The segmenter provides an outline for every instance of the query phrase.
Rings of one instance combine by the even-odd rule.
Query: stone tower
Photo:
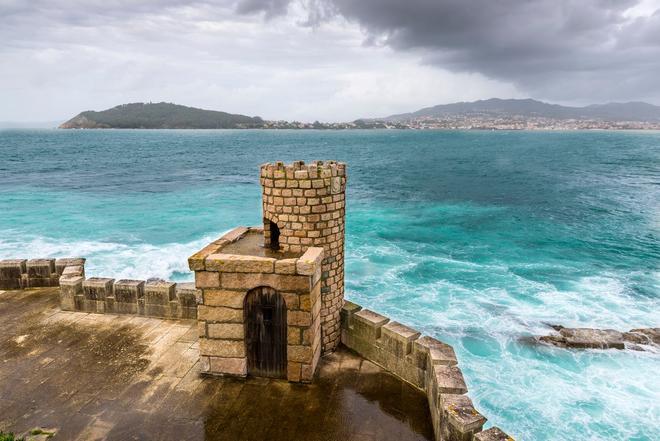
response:
[[[322,264],[321,289],[321,313],[322,347],[323,353],[327,353],[335,349],[340,340],[340,313],[344,300],[344,252],[346,163],[331,161],[319,161],[306,164],[302,161],[296,161],[289,165],[279,162],[261,165],[261,176],[264,230],[264,246],[287,252],[304,252],[310,247],[320,247],[324,249]]]

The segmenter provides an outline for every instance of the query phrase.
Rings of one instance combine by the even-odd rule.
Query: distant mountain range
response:
[[[206,110],[169,103],[133,103],[120,105],[104,111],[85,111],[64,123],[59,128],[72,129],[112,128],[135,129],[216,129],[253,128],[261,128],[264,122],[261,118],[223,112]]]
[[[342,123],[266,121],[257,116],[253,117],[217,111],[206,110],[169,103],[134,103],[120,105],[104,111],[84,111],[58,127],[68,129],[118,128],[123,129],[240,129],[246,128],[301,129],[362,129],[385,128],[443,128],[516,129],[552,128],[559,129],[592,128],[618,129],[643,128],[660,128],[660,107],[642,102],[614,103],[581,107],[573,107],[551,104],[531,99],[494,99],[448,104],[424,108],[414,112],[394,115],[382,118],[368,118]],[[571,123],[576,120],[587,122]]]
[[[531,99],[504,99],[495,98],[470,102],[461,102],[424,108],[414,112],[394,115],[382,118],[374,118],[370,120],[391,121],[399,122],[423,118],[445,118],[453,116],[498,117],[537,117],[557,119],[599,120],[616,121],[643,121],[656,122],[660,121],[660,106],[656,106],[643,102],[612,103],[586,106],[582,107],[573,107],[551,104]]]

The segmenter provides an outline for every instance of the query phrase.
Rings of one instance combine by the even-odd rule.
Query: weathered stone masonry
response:
[[[130,314],[143,316],[176,319],[197,319],[197,299],[200,295],[192,283],[177,283],[160,280],[150,280],[146,281],[125,279],[117,280],[110,278],[99,277],[85,278],[83,274],[73,272],[69,274],[63,274],[59,281],[60,287],[60,305],[63,310],[87,312],[103,314]]]
[[[496,427],[481,431],[487,419],[475,409],[470,398],[466,395],[468,390],[453,349],[450,345],[428,336],[421,336],[420,332],[372,311],[350,302],[346,302],[341,312],[341,340],[343,344],[367,359],[372,361],[426,393],[428,400],[436,441],[509,441],[514,439]]]
[[[346,164],[333,161],[306,163],[302,161],[296,161],[289,165],[280,162],[262,165],[261,170],[265,246],[271,246],[274,240],[278,241],[279,248],[284,251],[303,252],[310,247],[323,247],[324,257],[322,265],[321,307],[322,339],[324,354],[335,349],[340,340],[340,311],[343,304],[344,292],[344,250],[345,214]],[[278,231],[272,231],[275,225]]]
[[[38,258],[36,259],[12,259],[0,260],[0,289],[6,290],[59,286],[60,278],[68,267],[69,274],[73,271],[79,271],[84,277],[84,270],[85,258],[62,258],[58,259],[48,258]]]
[[[321,354],[321,262],[323,258],[323,248],[309,247],[305,253],[296,253],[292,256],[273,252],[274,257],[251,255],[254,250],[249,247],[241,253],[240,244],[254,234],[260,243],[263,237],[263,230],[259,228],[238,227],[189,258],[189,266],[195,273],[196,287],[202,291],[202,303],[199,307],[198,321],[200,342],[200,357],[203,373],[211,375],[248,376],[248,361],[246,331],[249,325],[246,310],[247,295],[253,290],[265,287],[274,290],[283,297],[286,308],[286,335],[285,339],[286,377],[290,382],[311,382]],[[233,244],[238,244],[238,250],[230,251]]]

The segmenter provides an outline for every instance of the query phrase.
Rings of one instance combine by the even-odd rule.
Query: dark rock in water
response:
[[[549,325],[554,329],[558,331],[559,335],[551,335],[539,337],[538,340],[542,342],[560,347],[571,348],[612,349],[625,349],[644,350],[643,346],[638,345],[660,345],[660,328],[654,328],[634,329],[628,332],[621,332],[610,329],[578,328],[567,328],[557,325]]]
[[[559,331],[564,328],[563,326],[546,322],[542,322],[544,325],[549,327],[555,330],[555,331]]]
[[[637,336],[643,335],[648,340],[640,342],[642,344],[651,344],[660,345],[660,328],[640,328],[636,329],[632,329],[625,335],[631,335],[633,334]]]
[[[167,281],[161,278],[155,277],[151,277],[146,280],[146,283],[166,282]]]
[[[624,349],[625,345],[622,333],[614,330],[605,330],[586,328],[562,328],[559,332],[558,336],[552,335],[539,338],[541,341],[562,347],[607,349],[609,348]]]

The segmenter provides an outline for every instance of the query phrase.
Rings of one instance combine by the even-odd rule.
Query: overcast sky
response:
[[[83,110],[101,110],[126,102],[164,101],[273,119],[339,121],[411,111],[430,105],[495,97],[529,97],[566,104],[579,104],[639,100],[660,104],[660,0],[231,0],[185,1],[163,0],[0,0],[0,121],[52,121],[68,119]]]

